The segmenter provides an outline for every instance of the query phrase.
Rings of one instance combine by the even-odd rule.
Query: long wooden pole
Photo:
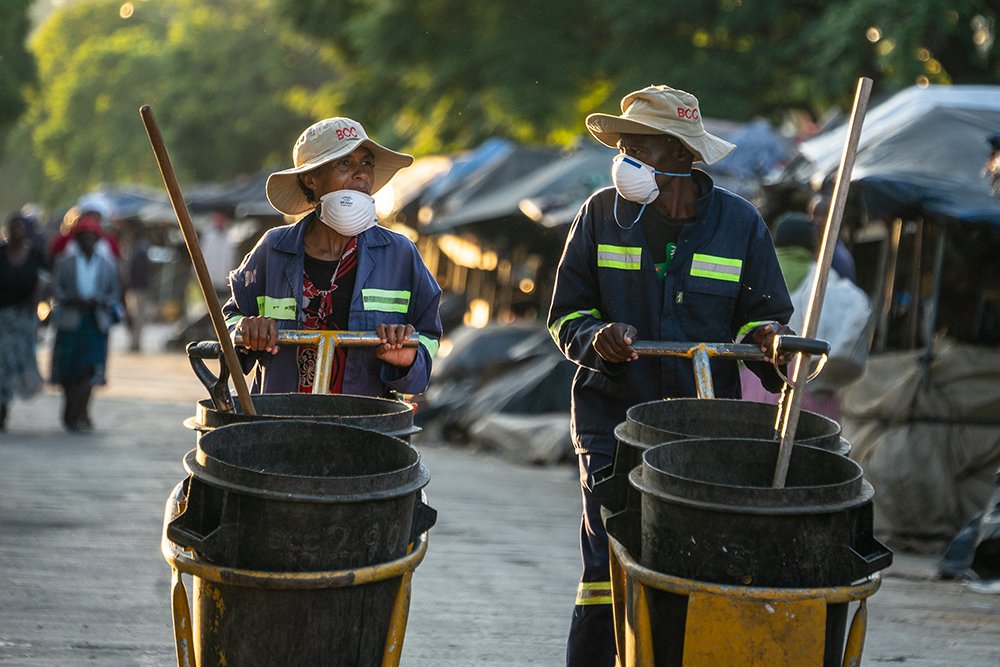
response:
[[[150,106],[144,105],[138,109],[148,136],[171,203],[180,227],[218,339],[223,350],[225,361],[231,370],[231,375],[242,410],[245,414],[252,415],[256,413],[234,345],[229,335],[217,294],[212,284],[209,272],[202,253],[198,239],[170,161],[169,155]]]
[[[836,177],[832,200],[826,224],[808,307],[801,336],[807,338],[815,338],[818,327],[830,267],[839,235],[853,168],[872,85],[872,79],[861,77],[858,82],[854,104],[840,166]],[[790,394],[779,409],[784,409],[781,432],[781,443],[772,486],[776,488],[784,488],[808,372],[808,356],[798,353],[792,370]]]

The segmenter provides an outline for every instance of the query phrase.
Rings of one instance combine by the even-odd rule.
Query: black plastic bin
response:
[[[893,553],[873,538],[872,503],[874,492],[859,465],[843,455],[799,444],[793,447],[785,488],[771,487],[780,443],[745,439],[685,439],[662,444],[645,450],[641,466],[631,470],[628,481],[642,501],[611,517],[605,512],[609,533],[628,548],[645,568],[675,577],[737,587],[786,588],[827,588],[847,586],[891,565]],[[656,667],[683,664],[687,597],[660,591],[649,591]],[[827,605],[824,666],[840,666],[846,633],[847,603]]]
[[[615,428],[616,450],[614,464],[594,472],[590,481],[595,499],[614,513],[625,509],[629,491],[628,476],[631,470],[642,463],[642,454],[651,447],[665,442],[694,438],[742,438],[760,440],[772,440],[778,408],[771,404],[733,399],[682,399],[659,400],[635,405],[628,409],[625,420]],[[838,423],[822,415],[802,410],[797,423],[795,444],[811,446],[847,455],[851,446],[841,435],[841,428]]]
[[[376,432],[342,425],[296,420],[270,420],[223,426],[204,434],[183,462],[189,473],[185,511],[167,524],[167,538],[194,551],[198,557],[214,565],[258,571],[293,573],[349,570],[386,563],[404,556],[414,537],[431,528],[436,513],[420,501],[421,490],[430,479],[417,451],[402,440]],[[200,667],[229,664],[242,666],[327,664],[380,665],[399,580],[386,580],[354,587],[311,590],[289,590],[209,583],[195,579],[193,630]]]
[[[630,472],[630,484],[641,494],[642,546],[640,561],[646,567],[681,577],[715,583],[749,586],[810,588],[847,585],[891,564],[891,552],[873,538],[872,511],[873,488],[863,477],[862,468],[849,458],[812,447],[794,446],[784,488],[771,487],[780,443],[742,439],[689,439],[652,447],[644,453],[642,467]]]

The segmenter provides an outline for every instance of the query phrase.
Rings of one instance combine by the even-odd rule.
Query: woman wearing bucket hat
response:
[[[295,223],[269,230],[230,276],[231,296],[223,308],[231,331],[241,333],[247,369],[259,363],[253,391],[265,393],[310,392],[316,367],[315,350],[309,346],[279,348],[276,333],[281,329],[375,330],[383,343],[374,349],[336,350],[329,392],[386,397],[390,392],[417,393],[425,390],[442,330],[438,310],[441,291],[409,239],[377,225],[373,196],[398,170],[411,164],[413,157],[387,149],[370,139],[359,122],[341,117],[321,120],[304,130],[293,147],[293,167],[270,174],[266,187],[267,198],[278,211],[289,216],[307,214]],[[417,335],[418,347],[403,347],[403,342]]]
[[[630,406],[663,398],[697,396],[695,379],[690,360],[665,357],[639,357],[631,346],[637,340],[712,342],[754,341],[767,353],[775,333],[789,333],[790,300],[767,228],[756,209],[742,198],[716,187],[708,173],[692,168],[693,162],[715,163],[736,147],[704,130],[698,99],[689,93],[659,84],[631,93],[621,100],[621,115],[591,114],[586,120],[589,131],[601,142],[621,151],[611,162],[614,187],[595,192],[582,207],[570,230],[558,269],[548,320],[550,333],[564,355],[579,366],[572,384],[572,436],[579,459],[583,504],[581,539],[583,569],[567,645],[567,665],[612,667],[616,661],[610,590],[608,539],[599,508],[586,483],[592,472],[611,465],[616,445],[614,431]],[[722,399],[741,396],[737,363],[714,359],[712,366],[715,394]],[[780,381],[770,364],[756,363],[754,370],[769,388],[776,389]]]

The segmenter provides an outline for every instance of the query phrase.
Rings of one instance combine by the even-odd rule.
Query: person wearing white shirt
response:
[[[78,252],[62,256],[55,264],[53,289],[55,298],[53,317],[56,333],[52,356],[52,383],[62,385],[65,396],[62,424],[71,432],[85,431],[94,428],[88,411],[93,386],[105,384],[109,329],[118,319],[119,289],[118,272],[116,264],[95,249],[101,233],[100,223],[82,216],[69,232]]]

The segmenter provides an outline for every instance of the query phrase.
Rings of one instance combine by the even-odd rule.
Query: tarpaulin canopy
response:
[[[1000,201],[995,197],[982,171],[989,155],[988,137],[1000,131],[1000,86],[930,86],[908,88],[873,108],[866,114],[851,180],[858,184],[870,217],[879,218],[919,215],[934,216],[951,221],[1000,225]],[[840,125],[800,145],[800,154],[783,174],[782,180],[812,185],[815,189],[832,180],[838,169],[847,129]]]
[[[456,159],[451,172],[444,174],[439,181],[430,186],[423,197],[419,231],[425,234],[435,234],[445,232],[470,223],[481,222],[501,217],[493,214],[491,210],[475,212],[480,208],[479,203],[518,181],[559,155],[556,149],[527,147],[491,140],[472,153],[471,160]],[[516,200],[513,206],[516,213]]]
[[[610,160],[617,151],[601,146],[579,150],[563,155],[553,155],[536,169],[529,171],[520,178],[469,201],[467,205],[443,217],[430,226],[429,231],[482,221],[495,220],[512,216],[527,218],[543,223],[546,212],[568,205],[572,206],[571,218],[583,201],[597,189],[610,185]]]

